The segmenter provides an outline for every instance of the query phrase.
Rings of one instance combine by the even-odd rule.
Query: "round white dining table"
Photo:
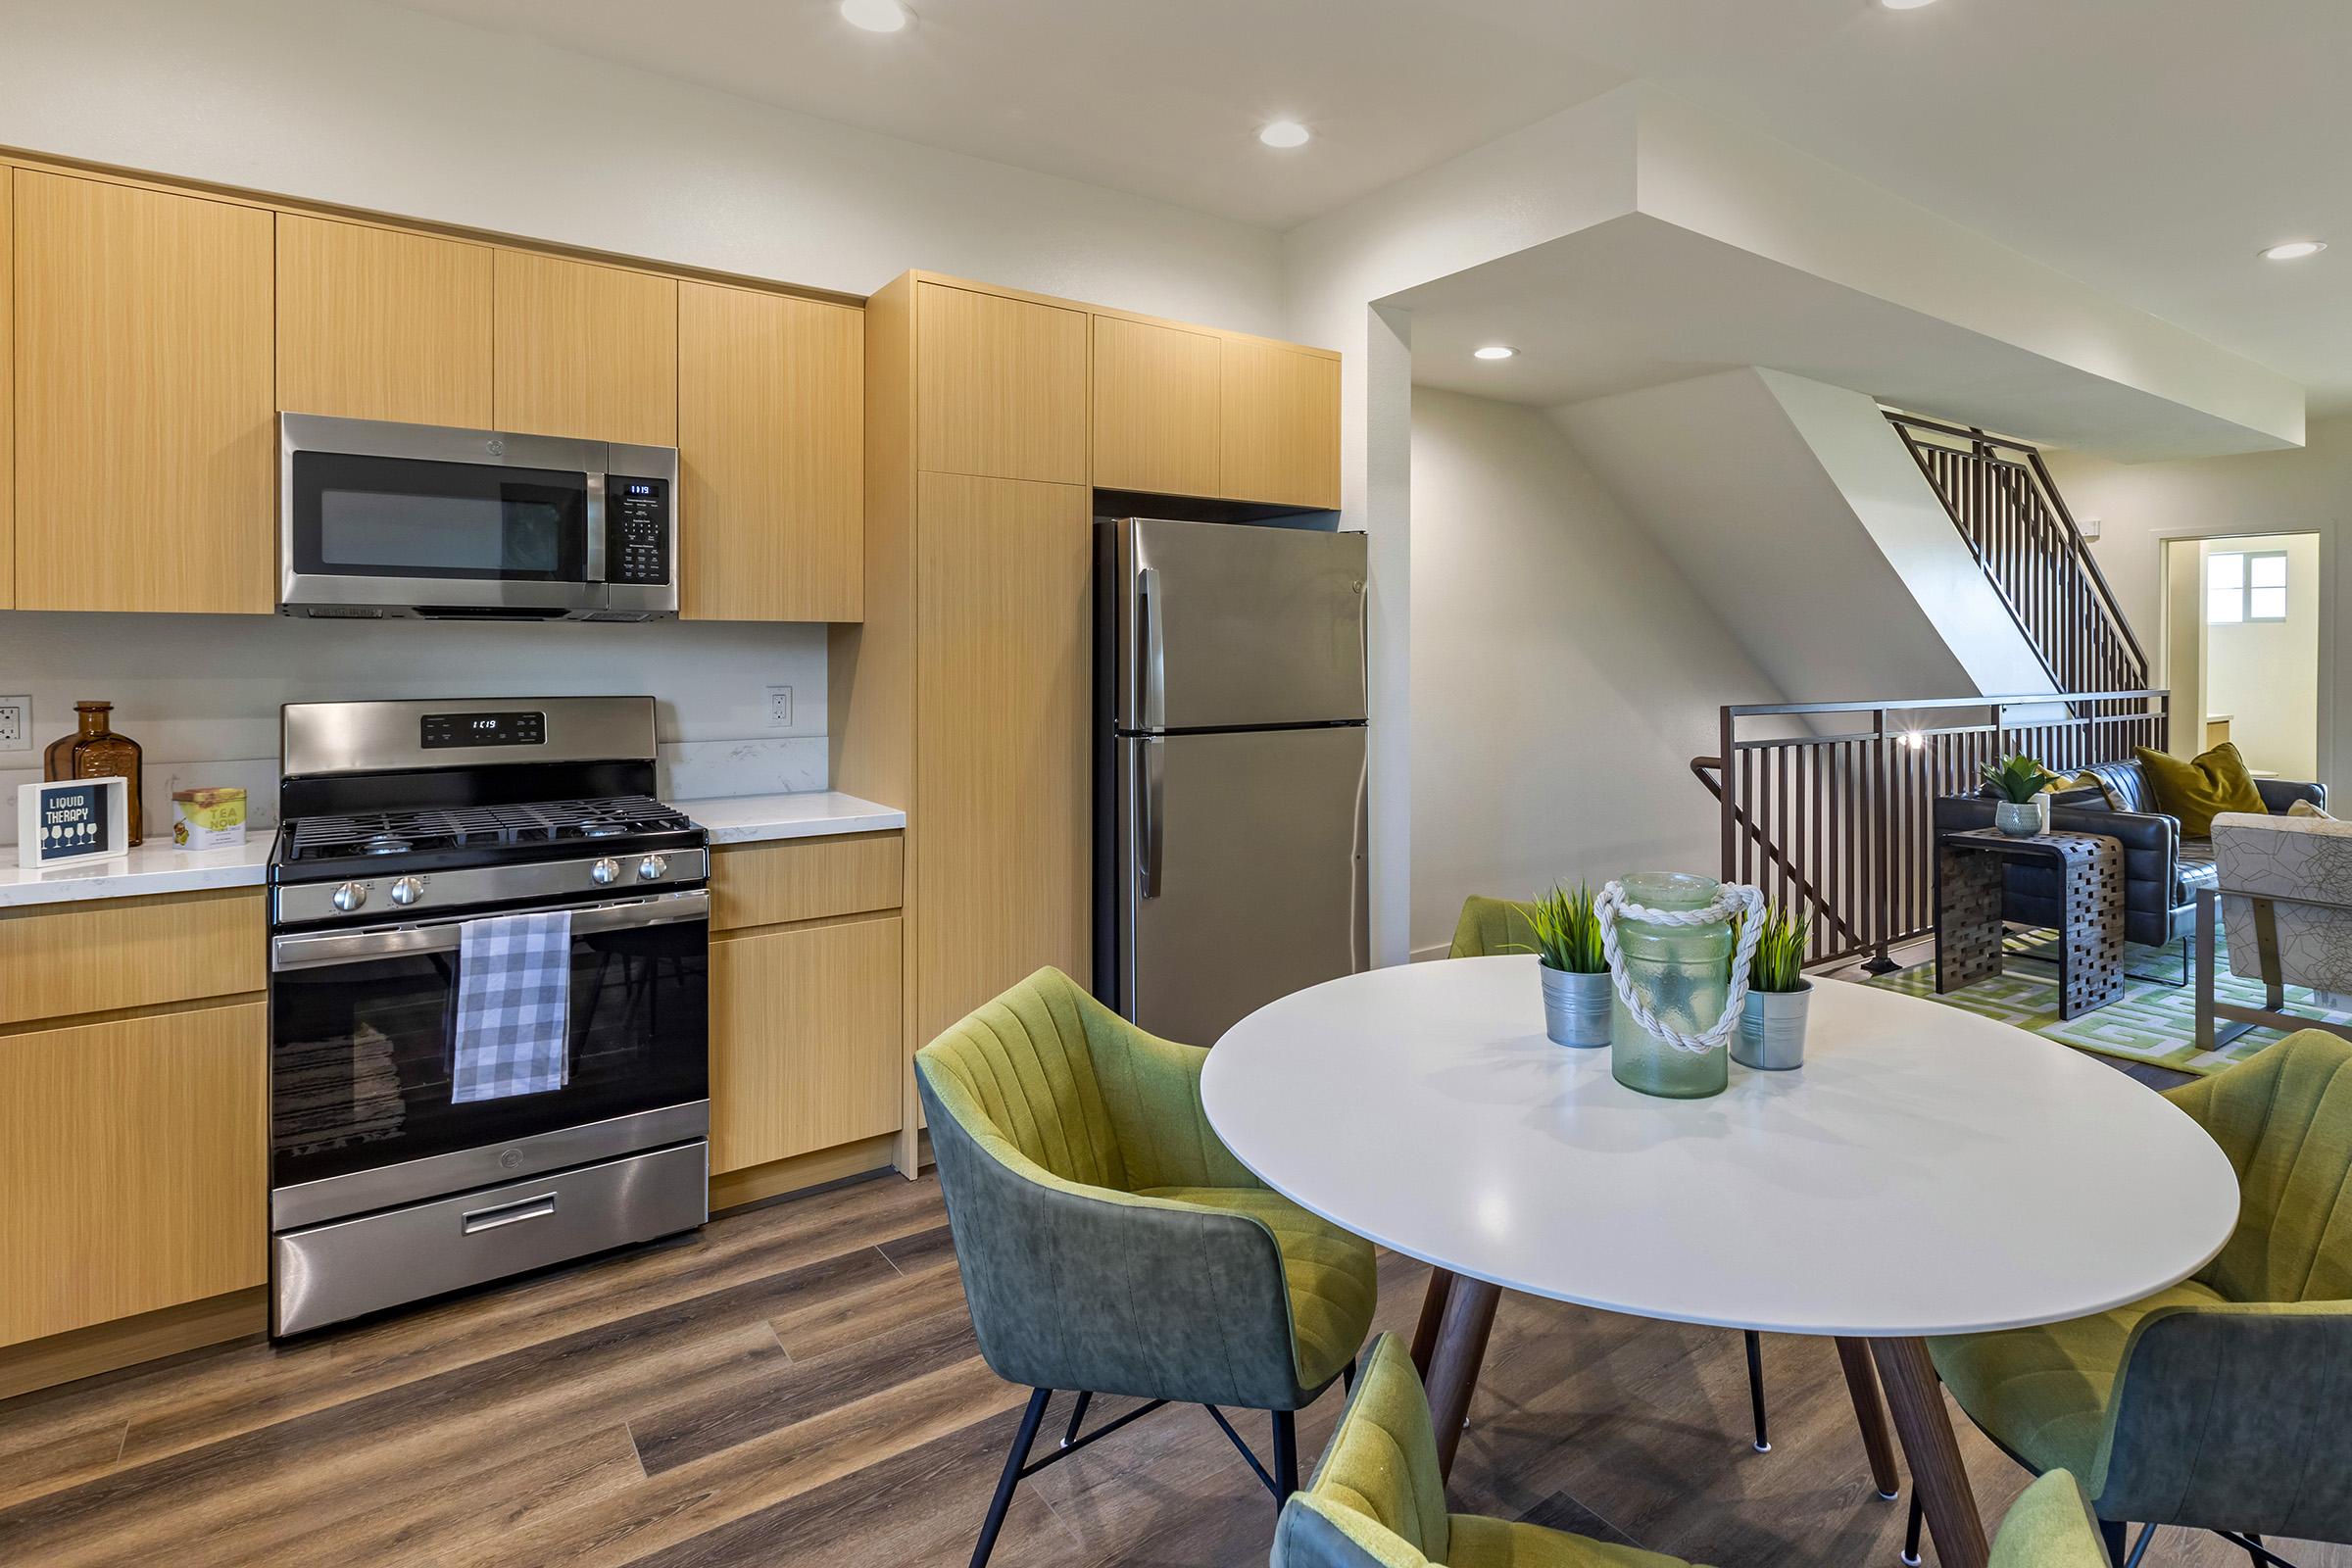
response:
[[[1694,1102],[1647,1098],[1613,1081],[1607,1050],[1563,1049],[1545,1038],[1534,957],[1501,956],[1416,963],[1346,976],[1273,1002],[1234,1025],[1211,1050],[1200,1088],[1208,1120],[1237,1157],[1271,1188],[1331,1222],[1435,1268],[1414,1346],[1449,1466],[1501,1289],[1649,1318],[1836,1339],[1881,1493],[1896,1486],[1878,1389],[1881,1380],[1942,1562],[1980,1568],[1988,1547],[1923,1338],[2056,1322],[2122,1305],[2187,1278],[2219,1251],[2236,1223],[2239,1188],[2226,1155],[2185,1113],[2121,1072],[2040,1036],[1940,1004],[1846,982],[1815,980],[1804,1066],[1785,1073],[1733,1068],[1726,1093]]]

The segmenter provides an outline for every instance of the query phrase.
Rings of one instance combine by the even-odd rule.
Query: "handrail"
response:
[[[1864,940],[1862,932],[1819,891],[1770,839],[1761,826],[1735,805],[1730,808],[1748,836],[1784,873],[1829,926],[1857,941]],[[1723,769],[1722,758],[1701,758],[1690,759],[1690,770],[1720,804],[1725,800],[1720,777],[1710,777],[1707,770],[1712,768],[1719,776]]]
[[[2120,675],[2145,680],[2148,659],[2051,477],[2039,451],[2028,443],[1887,409],[1884,412],[2054,687],[2068,689]],[[1925,432],[1966,443],[1965,447],[1919,438]]]
[[[1715,754],[1690,759],[1691,773],[1718,803],[1721,877],[1763,887],[1769,899],[1816,912],[1809,963],[1868,955],[1874,968],[1891,967],[1888,949],[1933,929],[1936,875],[1936,800],[1977,791],[1982,768],[2011,753],[2030,755],[2061,774],[2131,756],[2135,746],[2163,750],[2170,737],[2170,692],[2158,687],[1950,697],[1724,705]],[[1829,715],[1853,715],[1844,722],[1818,722]]]

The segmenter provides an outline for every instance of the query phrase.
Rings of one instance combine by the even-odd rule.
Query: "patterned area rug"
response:
[[[2193,964],[2190,984],[2177,988],[2150,981],[2128,981],[2122,1000],[2066,1022],[2057,1017],[2056,968],[2050,963],[2009,962],[2003,975],[1944,996],[1936,995],[1934,961],[1866,982],[1962,1008],[2041,1034],[2077,1049],[2132,1061],[2151,1063],[2193,1075],[2210,1075],[2249,1056],[2282,1037],[2278,1031],[2258,1027],[2214,1053],[2199,1053],[2194,1047],[2195,1021]],[[2217,998],[2246,1005],[2263,1006],[2262,984],[2230,974],[2226,947],[2217,956]],[[2134,946],[2127,948],[2127,969],[2156,975],[2178,971],[2179,948],[2160,953]],[[2310,991],[2289,986],[2285,991],[2287,1009],[2320,1021],[2352,1022],[2352,1013],[2326,1010],[2314,1004]],[[2011,952],[2035,952],[2046,938],[2011,935]]]

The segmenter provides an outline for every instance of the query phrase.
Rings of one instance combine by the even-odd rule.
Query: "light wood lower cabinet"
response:
[[[249,206],[18,168],[14,172],[16,519],[16,606],[22,609],[269,613],[275,602],[275,539],[272,214]]]
[[[9,1345],[260,1285],[266,1279],[266,1005],[256,1001],[154,1013],[110,1021],[0,1035],[0,1345]]]
[[[267,985],[264,896],[257,890],[233,889],[156,897],[90,901],[0,911],[0,1026],[257,991]]]
[[[901,1123],[901,1085],[905,1067],[900,1026],[901,918],[891,914],[715,937],[711,951],[711,1171],[716,1175],[897,1131]]]

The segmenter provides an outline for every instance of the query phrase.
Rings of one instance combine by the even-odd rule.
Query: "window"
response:
[[[2287,615],[2287,558],[2284,552],[2229,552],[2210,555],[2207,562],[2208,625],[2284,621]]]

